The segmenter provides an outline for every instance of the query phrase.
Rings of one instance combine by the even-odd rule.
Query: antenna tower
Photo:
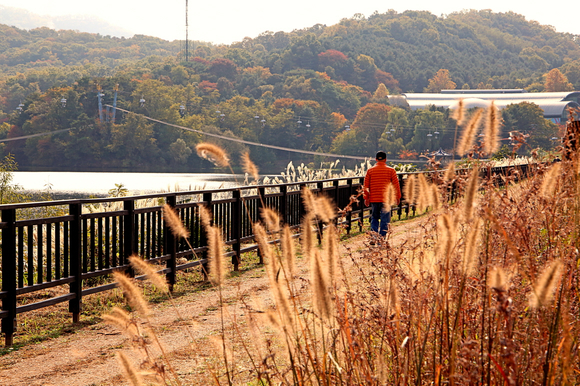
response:
[[[188,62],[189,60],[189,51],[188,32],[188,0],[186,0],[185,3],[186,7],[185,14],[186,21],[185,19],[186,30],[185,49],[185,61]]]

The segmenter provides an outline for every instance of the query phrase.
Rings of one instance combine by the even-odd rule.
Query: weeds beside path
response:
[[[124,385],[128,382],[123,378],[115,355],[120,349],[130,354],[131,341],[115,327],[100,322],[93,325],[80,328],[71,333],[21,348],[17,351],[0,357],[0,384],[17,386],[79,385]],[[213,356],[212,337],[219,335],[221,328],[218,291],[216,287],[187,294],[173,300],[180,314],[167,301],[153,305],[153,325],[157,326],[157,334],[171,356],[170,361],[177,371],[184,384],[204,384],[211,380],[205,361]],[[244,299],[255,298],[258,303],[272,304],[267,275],[263,267],[258,267],[226,280],[223,286],[223,296],[230,315],[226,329],[233,327],[231,323],[245,323],[244,313],[249,312]],[[347,270],[352,262],[348,255],[359,256],[368,249],[367,235],[358,235],[341,243],[341,255]],[[395,248],[409,237],[409,232],[418,232],[417,220],[394,224],[390,245]],[[308,282],[307,265],[303,258],[297,260],[297,273],[304,283]],[[195,342],[190,343],[189,329]]]

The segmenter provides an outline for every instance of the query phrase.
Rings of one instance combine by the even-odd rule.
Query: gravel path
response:
[[[131,341],[116,328],[101,322],[41,343],[27,346],[7,355],[0,357],[0,385],[22,386],[76,385],[126,385],[115,354],[121,350],[132,356]],[[185,384],[204,384],[210,380],[204,358],[209,356],[211,348],[207,337],[218,336],[221,329],[219,306],[219,295],[215,287],[201,291],[184,295],[174,300],[175,308],[169,301],[153,305],[152,325],[158,326],[156,332],[167,351],[171,356],[171,362]],[[226,328],[231,327],[232,319],[245,320],[244,315],[248,311],[240,299],[248,294],[267,305],[271,300],[267,276],[263,268],[257,268],[227,280],[223,289],[223,295],[229,305]],[[369,248],[366,235],[358,235],[341,244],[341,256],[347,256],[347,248],[355,254],[360,254]],[[392,247],[404,239],[404,234],[412,229],[412,221],[395,225],[391,242]],[[304,259],[297,259],[298,275],[304,279],[308,277]],[[195,343],[192,346],[188,328]],[[344,259],[345,264],[349,264],[349,259]]]

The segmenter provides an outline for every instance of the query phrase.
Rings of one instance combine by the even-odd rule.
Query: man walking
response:
[[[394,168],[386,166],[386,153],[380,150],[376,155],[376,164],[367,171],[364,181],[364,190],[363,195],[366,207],[370,204],[372,208],[371,227],[371,231],[378,233],[381,236],[385,236],[391,219],[391,214],[390,210],[384,210],[385,194],[390,183],[393,186],[397,204],[400,201],[401,193],[399,182]]]

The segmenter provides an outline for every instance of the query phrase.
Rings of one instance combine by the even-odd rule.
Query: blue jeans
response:
[[[371,221],[371,231],[379,233],[381,236],[385,236],[391,219],[391,211],[383,211],[383,203],[379,202],[380,203],[371,203],[372,210]],[[379,229],[379,220],[380,222],[380,232]]]

